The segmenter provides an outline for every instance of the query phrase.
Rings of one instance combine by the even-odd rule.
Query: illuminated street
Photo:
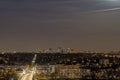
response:
[[[34,65],[36,60],[37,54],[35,54],[32,61],[32,66],[31,70],[25,70],[27,71],[24,70],[22,74],[24,75],[20,76],[19,80],[33,80],[33,75],[35,74],[36,70]]]

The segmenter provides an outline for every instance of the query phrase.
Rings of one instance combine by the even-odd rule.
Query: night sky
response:
[[[26,51],[35,50],[39,48],[42,49],[47,48],[66,47],[75,48],[83,50],[120,50],[120,0],[0,0],[0,49],[3,50],[11,50]]]

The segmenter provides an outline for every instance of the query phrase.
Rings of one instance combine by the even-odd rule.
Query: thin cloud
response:
[[[106,12],[113,11],[120,10],[120,8],[113,8],[109,9],[105,9],[92,11],[93,12]]]

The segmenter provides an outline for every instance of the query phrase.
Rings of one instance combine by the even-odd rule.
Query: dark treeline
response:
[[[31,60],[33,59],[34,54],[32,53],[13,53],[15,54],[11,53],[6,53],[4,54],[0,54],[0,64],[7,65],[20,65],[31,64]]]
[[[53,54],[50,53],[46,54],[48,53],[44,54],[41,53],[40,55],[39,53],[36,61],[36,63],[41,64],[49,64],[47,63],[52,64],[69,64],[67,65],[73,64],[82,63],[82,60],[93,59],[93,60],[96,59],[97,60],[101,58],[104,58],[104,55],[103,57],[100,53],[100,56],[98,53],[98,55],[86,53],[82,53],[70,54],[63,54],[59,53]],[[85,63],[87,62],[85,61],[84,61]]]
[[[37,53],[36,65],[37,63],[39,65],[44,64],[66,64],[64,65],[79,64],[85,65],[89,67],[91,67],[89,66],[100,62],[100,60],[104,59],[108,59],[110,63],[115,63],[120,64],[120,58],[114,57],[104,57],[106,56],[102,53],[94,54],[96,53],[83,53],[69,54],[53,53],[54,54],[50,53]],[[4,54],[0,54],[0,64],[5,64],[9,65],[20,64],[22,65],[27,64],[31,64],[31,62],[35,53],[18,53],[10,54],[12,53],[8,53]],[[89,61],[89,65],[87,65],[85,64],[87,64]]]

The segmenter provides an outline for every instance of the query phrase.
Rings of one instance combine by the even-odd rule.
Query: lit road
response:
[[[35,54],[32,61],[32,68],[31,68],[28,70],[24,70],[22,74],[22,76],[17,80],[33,80],[33,76],[36,70],[36,67],[34,65],[36,60],[37,54]]]
[[[24,74],[20,80],[32,80],[33,78],[34,73],[32,72]]]

